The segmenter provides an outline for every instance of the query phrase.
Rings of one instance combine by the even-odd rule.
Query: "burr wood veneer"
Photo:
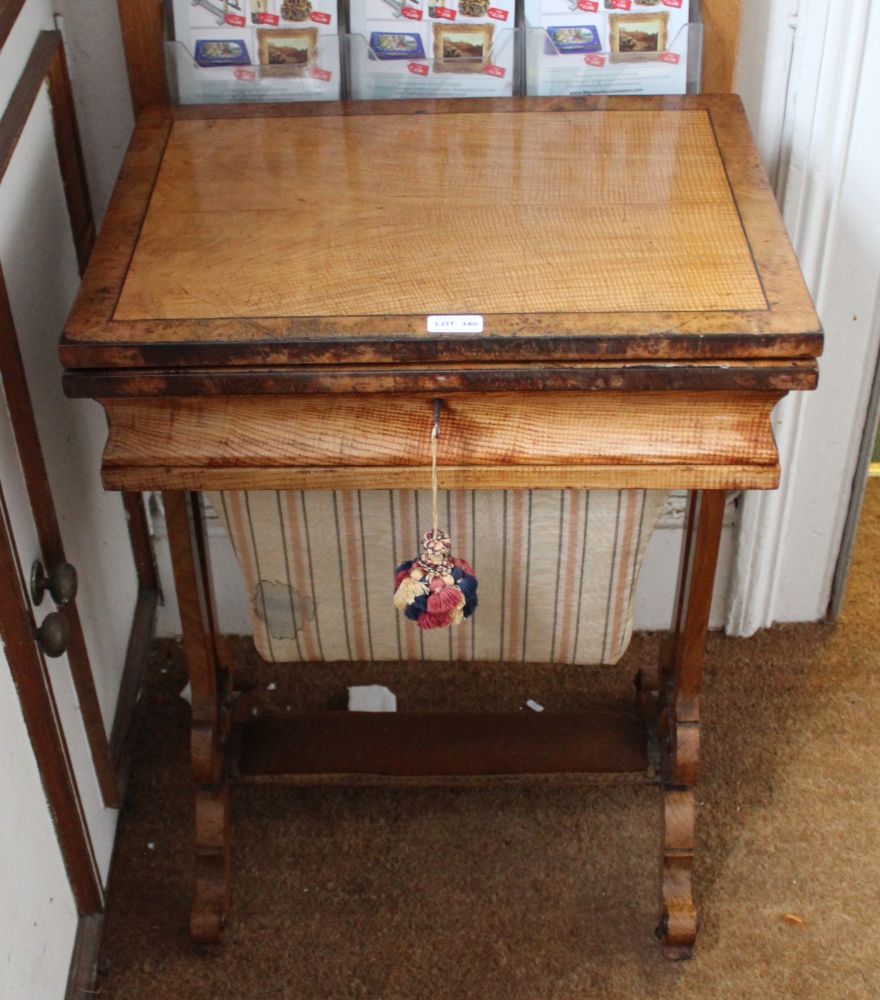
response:
[[[241,747],[239,775],[248,778],[339,781],[548,779],[547,769],[585,780],[653,780],[662,786],[665,804],[661,937],[671,957],[689,956],[697,930],[691,883],[700,681],[726,489],[775,487],[779,473],[770,412],[787,391],[814,388],[821,331],[736,97],[475,100],[167,109],[143,113],[61,347],[68,393],[100,399],[111,421],[102,474],[108,489],[163,489],[193,695],[193,764],[196,786],[198,872],[192,931],[197,941],[219,941],[228,914],[228,778],[232,744]],[[428,430],[435,398],[443,401],[440,486],[452,488],[686,488],[692,490],[675,623],[660,667],[640,673],[641,707],[661,747],[659,765],[644,753],[642,726],[607,712],[583,716],[584,735],[571,718],[493,718],[483,733],[470,716],[424,720],[438,742],[423,756],[418,723],[313,716],[247,728],[242,740],[229,740],[234,722],[250,715],[234,697],[226,648],[217,631],[199,490],[423,488],[429,481]],[[479,315],[483,325],[463,334],[430,332],[429,315]],[[349,741],[340,754],[328,749],[336,736]]]

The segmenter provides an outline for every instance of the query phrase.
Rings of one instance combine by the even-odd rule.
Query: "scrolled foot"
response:
[[[664,957],[672,961],[688,960],[692,957],[698,926],[696,909],[692,906],[680,905],[671,910],[665,910],[655,933],[662,945]]]
[[[229,826],[229,799],[228,786],[224,785],[214,788],[198,788],[196,795],[196,894],[190,920],[190,935],[195,943],[203,945],[222,945],[229,909],[230,863]]]
[[[693,840],[695,804],[693,790],[688,788],[667,788],[664,792],[664,834],[662,864],[662,914],[658,935],[663,944],[664,954],[672,960],[690,959],[696,938],[698,926],[697,913],[693,898],[693,882],[694,844]]]
[[[210,946],[218,946],[223,944],[226,921],[226,915],[223,911],[222,905],[218,905],[217,901],[209,896],[207,899],[197,888],[197,894],[190,918],[190,936],[194,944]]]

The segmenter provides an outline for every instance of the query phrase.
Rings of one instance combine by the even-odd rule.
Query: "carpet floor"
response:
[[[813,998],[880,998],[880,659],[879,648],[880,481],[873,480],[866,500],[845,612],[838,624],[777,627],[744,641],[713,635],[703,701],[703,766],[699,794],[696,877],[702,927],[693,961],[666,962],[652,933],[657,919],[660,796],[654,787],[508,787],[485,789],[298,789],[239,785],[233,795],[233,915],[224,950],[200,953],[188,943],[187,922],[193,876],[192,811],[187,762],[188,708],[177,695],[185,680],[178,645],[156,642],[136,724],[130,785],[113,863],[98,987],[111,1000],[344,1000],[573,1000],[577,998]],[[400,709],[511,709],[534,697],[551,711],[626,694],[637,665],[656,654],[657,637],[641,635],[618,670],[503,667],[299,667],[285,672],[267,666],[251,678],[274,697],[278,709],[340,707],[349,683],[385,682],[398,694]]]

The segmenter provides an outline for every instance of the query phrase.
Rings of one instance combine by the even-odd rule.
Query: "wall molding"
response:
[[[24,5],[27,0],[0,0],[0,49],[2,47],[11,32]]]

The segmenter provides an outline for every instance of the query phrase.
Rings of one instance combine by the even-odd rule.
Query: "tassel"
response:
[[[432,528],[422,536],[420,556],[413,560],[402,564],[396,569],[394,604],[409,619],[417,623],[422,630],[430,630],[460,624],[474,613],[477,606],[477,581],[472,566],[465,560],[451,556],[451,540],[446,532],[437,527],[437,447],[441,401],[434,400],[434,422],[431,435],[432,475]]]
[[[434,614],[430,612],[426,612],[419,615],[418,622],[420,629],[427,630],[446,627],[451,624],[448,614]]]
[[[463,606],[465,602],[464,594],[455,586],[450,587],[445,586],[435,592],[430,594],[427,604],[428,611],[437,614],[445,614]]]
[[[449,535],[441,529],[431,529],[423,535],[420,556],[416,559],[402,564],[397,568],[395,580],[397,587],[394,597],[394,605],[425,631],[460,624],[472,615],[477,606],[477,581],[469,562],[450,556],[451,542]]]
[[[395,592],[394,599],[394,603],[398,610],[403,610],[419,597],[428,594],[428,588],[425,584],[409,575],[406,575]]]

